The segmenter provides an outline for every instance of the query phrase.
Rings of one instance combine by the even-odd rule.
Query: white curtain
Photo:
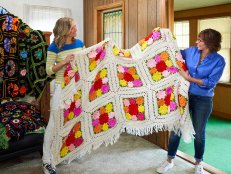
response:
[[[71,11],[70,9],[55,7],[42,6],[32,5],[25,5],[24,8],[24,19],[26,19],[26,23],[32,28],[38,30],[44,31],[48,31],[53,32],[53,29],[57,20],[58,19],[62,17],[71,17]],[[51,42],[53,39],[53,34],[51,37]]]

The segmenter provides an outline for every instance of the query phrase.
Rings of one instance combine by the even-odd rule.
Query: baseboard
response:
[[[202,162],[202,164],[205,170],[211,174],[226,174],[226,173],[208,164],[204,162]],[[177,152],[177,156],[181,158],[190,163],[195,164],[195,161],[193,157],[183,152],[178,150]]]
[[[227,113],[225,113],[217,111],[212,111],[212,115],[223,118],[231,120],[231,114]]]

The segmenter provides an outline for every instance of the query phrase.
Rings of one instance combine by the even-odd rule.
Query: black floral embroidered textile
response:
[[[0,14],[0,100],[18,99],[26,95],[30,95],[35,96],[36,99],[40,97],[45,86],[46,82],[50,80],[47,75],[45,70],[46,64],[47,50],[47,46],[44,35],[41,31],[32,29],[20,19],[16,16],[7,12],[4,8],[0,8],[1,13]]]
[[[26,133],[35,132],[33,131],[37,130],[42,127],[45,127],[45,123],[43,118],[38,110],[32,105],[28,103],[20,101],[9,101],[11,102],[7,102],[0,105],[0,121],[6,129],[6,133],[7,137],[9,137],[11,141],[18,140],[23,137]]]

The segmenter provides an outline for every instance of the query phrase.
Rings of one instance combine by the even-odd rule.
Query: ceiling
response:
[[[231,3],[231,0],[174,0],[174,11],[178,11],[191,9],[205,7],[211,6],[224,4]]]

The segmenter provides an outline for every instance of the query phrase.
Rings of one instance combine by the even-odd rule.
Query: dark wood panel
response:
[[[147,19],[148,21],[148,16],[147,12],[148,4],[147,0],[138,0],[138,36],[137,36],[139,41],[140,40],[145,37],[148,33],[147,28],[148,23]]]
[[[87,47],[88,46],[95,44],[94,40],[97,40],[97,36],[98,38],[100,34],[99,32],[98,35],[93,33],[98,29],[92,27],[94,22],[96,24],[97,17],[94,18],[94,9],[100,6],[109,5],[109,7],[111,3],[124,2],[124,30],[125,48],[129,48],[131,47],[148,34],[156,27],[161,25],[166,27],[170,27],[173,23],[173,0],[84,0],[84,24],[85,22],[84,29],[85,32],[84,39]],[[168,132],[159,132],[145,137],[145,139],[158,145],[163,148],[166,148],[168,143]]]
[[[156,23],[157,19],[157,0],[148,0],[148,8],[147,12],[148,18],[148,24],[147,29],[149,34],[156,26],[157,28],[157,21]]]
[[[137,14],[138,9],[137,4],[138,6],[138,0],[128,0],[129,2],[129,7],[128,5],[129,10],[128,21],[128,26],[126,27],[130,28],[127,30],[129,30],[127,34],[128,34],[128,46],[129,48],[133,46],[137,43],[138,39],[137,37],[138,35],[138,12]]]

